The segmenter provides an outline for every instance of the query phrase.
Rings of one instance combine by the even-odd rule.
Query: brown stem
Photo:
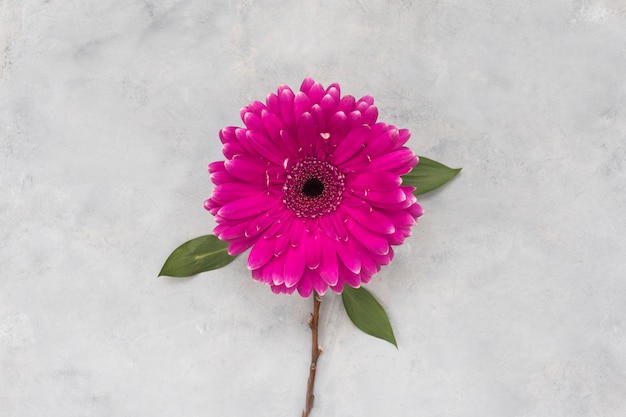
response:
[[[308,417],[313,407],[314,397],[314,386],[316,371],[317,361],[322,351],[321,347],[318,344],[318,334],[319,312],[321,301],[321,297],[314,291],[313,301],[314,303],[313,315],[309,320],[309,326],[312,332],[312,357],[310,366],[308,382],[307,386],[306,405],[305,409],[302,414],[302,417]]]

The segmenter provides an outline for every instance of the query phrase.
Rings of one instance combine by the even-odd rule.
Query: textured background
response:
[[[159,1],[143,0],[71,1],[0,0],[0,408],[2,416],[299,416],[303,406],[310,353],[309,300],[274,294],[251,279],[242,259],[221,270],[186,279],[155,278],[166,257],[179,243],[211,231],[215,223],[201,205],[212,189],[205,166],[221,157],[218,129],[239,123],[238,108],[286,83],[297,88],[306,75],[326,84],[339,81],[345,94],[373,94],[380,109],[380,119],[414,131],[409,145],[418,153],[465,170],[450,185],[419,200],[427,210],[411,237],[369,287],[388,309],[400,349],[356,331],[343,312],[339,298],[331,294],[323,302],[320,358],[314,416],[568,416],[626,416],[626,239],[626,2],[618,0],[542,1],[498,0],[461,1]]]

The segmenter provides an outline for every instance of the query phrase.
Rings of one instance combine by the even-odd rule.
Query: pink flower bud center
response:
[[[345,175],[332,165],[312,157],[308,157],[295,164],[288,174],[283,190],[283,203],[299,217],[315,218],[335,211],[341,202],[344,189],[344,183]]]

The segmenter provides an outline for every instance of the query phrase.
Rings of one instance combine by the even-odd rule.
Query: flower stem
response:
[[[314,293],[313,299],[314,307],[312,316],[309,320],[309,326],[312,332],[312,357],[310,366],[308,382],[307,386],[306,405],[305,409],[302,414],[302,417],[308,417],[313,407],[314,399],[314,385],[318,358],[322,352],[322,348],[318,344],[318,334],[319,312],[321,301],[321,297],[315,291]]]

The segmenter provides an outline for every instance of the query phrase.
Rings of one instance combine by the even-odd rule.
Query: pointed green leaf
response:
[[[402,176],[403,185],[416,187],[413,193],[417,195],[423,194],[433,190],[443,185],[454,177],[460,172],[462,168],[452,169],[440,163],[425,157],[419,155],[419,161],[412,171]]]
[[[166,261],[158,276],[183,277],[188,277],[203,272],[220,268],[232,262],[236,257],[229,255],[227,251],[229,244],[220,240],[215,235],[206,235],[191,240],[183,244],[173,251]]]
[[[387,341],[397,347],[394,333],[386,313],[382,307],[369,291],[362,287],[356,289],[345,285],[342,295],[342,299],[344,307],[351,321],[362,331],[370,335]]]

